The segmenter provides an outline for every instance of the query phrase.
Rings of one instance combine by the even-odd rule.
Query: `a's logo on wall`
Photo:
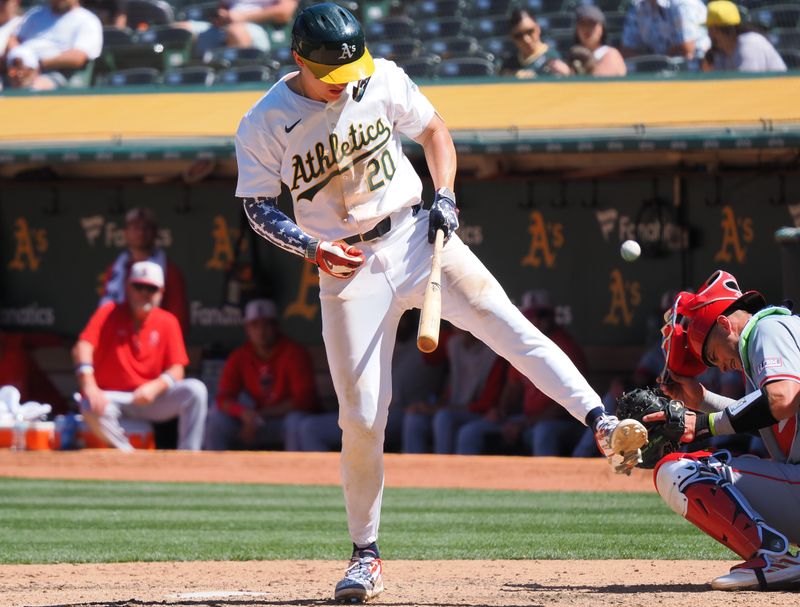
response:
[[[311,264],[302,263],[302,272],[295,300],[288,305],[283,316],[287,318],[295,316],[299,316],[309,321],[315,318],[319,310],[318,297],[311,298],[311,290],[318,288],[319,282],[319,275],[316,267]]]
[[[555,264],[557,250],[563,246],[564,242],[563,227],[562,223],[547,223],[540,211],[532,211],[529,217],[530,221],[528,229],[531,239],[529,251],[521,262],[523,266],[527,266],[552,268]]]
[[[722,215],[721,223],[722,233],[722,240],[720,248],[713,257],[716,262],[729,262],[734,261],[741,263],[745,262],[747,249],[744,245],[752,242],[754,235],[751,217],[737,217],[730,206],[724,206],[721,211]]]
[[[213,225],[211,234],[213,241],[213,249],[211,257],[206,263],[207,268],[219,270],[228,270],[235,259],[233,239],[239,235],[233,235],[233,230],[229,227],[224,217],[220,215],[216,215],[212,221]]]
[[[42,229],[32,229],[25,218],[19,217],[14,221],[15,227],[14,233],[15,243],[15,251],[13,259],[8,263],[8,268],[12,270],[23,271],[27,270],[34,271],[38,270],[41,262],[41,256],[48,250],[48,242],[46,230]]]
[[[622,324],[625,326],[630,326],[633,320],[634,312],[641,302],[641,287],[639,281],[625,281],[620,271],[615,269],[611,271],[609,285],[610,303],[608,312],[603,319],[603,324],[615,326]]]

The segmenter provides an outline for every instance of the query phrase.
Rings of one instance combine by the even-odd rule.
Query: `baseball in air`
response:
[[[625,261],[632,262],[639,258],[641,252],[641,248],[638,242],[634,240],[627,240],[620,246],[620,252],[621,256]]]

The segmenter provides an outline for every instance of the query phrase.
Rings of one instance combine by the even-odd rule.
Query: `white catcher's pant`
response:
[[[324,342],[339,406],[339,424],[342,429],[341,473],[350,534],[354,543],[362,547],[376,540],[379,524],[383,482],[383,438],[391,396],[391,358],[399,319],[406,309],[421,307],[431,264],[432,246],[427,241],[428,212],[423,211],[413,218],[410,209],[403,209],[392,217],[393,229],[384,237],[357,245],[366,255],[365,263],[350,280],[340,280],[321,272],[320,291]],[[568,409],[572,415],[583,422],[588,411],[601,405],[601,400],[566,355],[549,339],[530,323],[510,300],[498,282],[460,239],[454,234],[445,245],[442,254],[442,316],[460,328],[466,329],[511,363],[545,393]]]

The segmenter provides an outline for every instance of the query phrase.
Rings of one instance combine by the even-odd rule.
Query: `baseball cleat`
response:
[[[732,568],[729,573],[712,580],[711,587],[716,590],[774,590],[800,584],[800,560],[790,554],[786,554],[779,556],[771,556],[765,554],[754,558]]]
[[[346,603],[364,603],[378,596],[384,589],[382,578],[382,561],[372,550],[355,550],[343,579],[336,584],[334,598],[337,602]]]

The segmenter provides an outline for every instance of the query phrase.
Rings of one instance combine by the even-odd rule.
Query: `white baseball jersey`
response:
[[[243,198],[278,197],[282,181],[292,193],[296,223],[307,233],[323,240],[336,240],[368,231],[389,214],[419,202],[422,189],[421,181],[403,153],[400,134],[413,138],[421,134],[434,116],[434,108],[403,70],[390,61],[377,59],[373,73],[358,99],[363,83],[351,83],[337,102],[326,103],[309,99],[293,92],[286,83],[291,74],[274,85],[243,118],[237,132],[236,147],[239,174],[236,196]]]

